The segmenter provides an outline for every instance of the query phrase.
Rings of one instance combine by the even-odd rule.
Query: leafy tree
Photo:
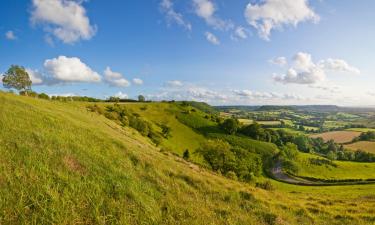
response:
[[[327,158],[331,160],[336,160],[337,158],[337,154],[333,151],[329,151],[327,154]]]
[[[140,102],[144,102],[145,101],[145,97],[143,95],[139,95],[138,98],[139,103]]]
[[[9,89],[13,88],[19,91],[23,91],[26,92],[31,90],[31,86],[32,82],[29,76],[24,67],[19,66],[15,65],[12,65],[4,75],[3,80],[2,78],[3,85],[4,87]]]
[[[304,152],[310,152],[312,150],[312,146],[311,145],[310,140],[307,136],[301,135],[297,137],[296,137],[294,141],[294,142],[298,147],[298,149]]]
[[[231,134],[235,134],[237,131],[239,127],[239,121],[237,119],[231,118],[229,118],[225,120],[221,125],[222,128],[226,133]]]
[[[230,171],[233,171],[233,169],[235,165],[235,156],[231,150],[230,149],[230,145],[227,143],[221,140],[217,139],[218,140],[209,140],[201,145],[201,147],[197,149],[196,153],[202,156],[205,160],[211,167],[214,171],[219,171],[225,174]]]
[[[244,127],[241,131],[241,133],[254,139],[259,140],[266,141],[267,137],[264,127],[263,129],[260,124],[256,123],[254,123]]]
[[[281,147],[281,154],[284,159],[291,160],[296,160],[298,156],[298,149],[296,145],[292,143],[287,143],[285,146]]]

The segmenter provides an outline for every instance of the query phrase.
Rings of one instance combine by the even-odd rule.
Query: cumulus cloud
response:
[[[184,84],[180,81],[178,80],[173,80],[165,82],[165,86],[170,87],[182,87],[183,85]]]
[[[196,15],[204,19],[206,23],[216,29],[225,30],[232,29],[234,25],[233,25],[231,21],[227,21],[220,18],[215,15],[215,13],[217,9],[216,5],[210,0],[193,0],[194,6],[195,11]]]
[[[128,99],[128,95],[127,94],[120,91],[113,96],[116,97],[117,97],[121,99]]]
[[[355,74],[359,74],[361,73],[359,69],[355,67],[351,66],[345,61],[341,59],[334,59],[330,58],[326,60],[322,60],[319,64],[322,68],[329,70],[338,71],[347,72]]]
[[[279,57],[269,60],[269,63],[283,67],[283,66],[287,65],[288,62],[287,61],[286,57]]]
[[[258,4],[249,3],[245,10],[245,15],[247,22],[257,30],[259,35],[263,39],[268,40],[270,39],[271,31],[276,28],[282,29],[281,28],[286,25],[292,25],[296,27],[300,22],[309,21],[318,22],[320,18],[314,11],[309,4],[308,0],[265,0]]]
[[[186,20],[185,19],[181,13],[176,12],[175,7],[174,9],[174,4],[172,0],[162,0],[160,3],[160,8],[162,12],[166,15],[166,17],[168,24],[175,23],[181,26],[190,31],[191,29],[192,31],[192,27],[191,23]]]
[[[83,1],[55,0],[32,0],[33,6],[31,13],[31,22],[34,24],[44,24],[44,30],[46,31],[65,43],[71,44],[80,40],[89,40],[95,35],[96,31],[96,27],[91,25],[88,17],[87,17],[85,8],[81,5]]]
[[[25,69],[29,76],[31,80],[33,85],[38,85],[43,84],[44,80],[43,82],[43,76],[39,71],[30,69],[31,68],[27,68]]]
[[[209,41],[211,44],[216,45],[220,45],[220,41],[219,40],[215,35],[210,32],[205,32],[205,36],[208,42]]]
[[[122,74],[117,72],[113,72],[110,67],[107,67],[104,72],[104,81],[113,86],[122,87],[126,87],[130,86],[130,82],[124,78]]]
[[[133,81],[134,84],[138,85],[142,85],[143,84],[143,80],[139,78],[134,78]]]
[[[59,56],[58,58],[48,59],[44,62],[44,68],[49,75],[50,75],[52,79],[56,80],[58,82],[100,82],[101,80],[100,75],[89,67],[78,58],[74,57]]]
[[[213,102],[225,102],[227,98],[227,96],[223,94],[217,92],[206,88],[190,84],[186,84],[181,86],[173,88],[168,87],[170,88],[163,89],[157,93],[146,96],[150,99],[155,100],[190,100],[194,101]]]
[[[294,56],[293,61],[293,66],[289,68],[287,72],[283,75],[274,74],[273,78],[276,82],[280,82],[285,84],[289,83],[304,84],[313,84],[324,81],[326,79],[327,75],[326,76],[327,71],[342,72],[347,72],[359,74],[360,73],[359,69],[351,66],[343,60],[339,59],[332,59],[322,60],[318,63],[314,63],[310,54],[302,52],[299,52]]]
[[[17,37],[14,33],[14,32],[10,30],[11,31],[7,31],[5,34],[6,39],[11,40],[16,40],[17,38]]]

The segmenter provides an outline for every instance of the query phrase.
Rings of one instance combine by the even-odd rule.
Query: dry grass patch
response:
[[[311,138],[316,138],[321,137],[325,141],[333,140],[337,143],[346,143],[351,141],[356,137],[358,137],[361,133],[362,132],[350,131],[333,131],[331,132],[327,132],[319,134],[310,135]]]
[[[375,142],[365,141],[361,141],[346,145],[345,146],[346,148],[350,150],[355,151],[360,150],[372,153],[375,153]]]
[[[70,155],[68,155],[63,158],[64,165],[65,165],[70,171],[78,173],[82,175],[86,174],[87,170],[86,169],[77,159]]]

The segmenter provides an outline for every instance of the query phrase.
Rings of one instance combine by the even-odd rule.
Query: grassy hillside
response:
[[[263,190],[251,184],[240,183],[214,174],[171,154],[163,153],[148,139],[143,137],[135,130],[122,127],[100,115],[87,111],[87,103],[62,103],[16,96],[0,93],[0,224],[184,224],[372,224],[375,220],[373,209],[375,205],[374,185],[366,186],[334,187],[301,187],[283,184],[272,181],[276,190]],[[150,118],[154,110],[146,111]],[[152,103],[148,107],[152,109]]]

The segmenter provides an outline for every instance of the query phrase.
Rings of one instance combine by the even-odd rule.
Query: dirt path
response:
[[[299,179],[292,177],[285,173],[282,169],[282,165],[281,161],[278,161],[275,165],[275,167],[271,169],[271,173],[274,179],[280,181],[293,184],[306,185],[310,185],[317,184],[319,183],[315,182]]]

